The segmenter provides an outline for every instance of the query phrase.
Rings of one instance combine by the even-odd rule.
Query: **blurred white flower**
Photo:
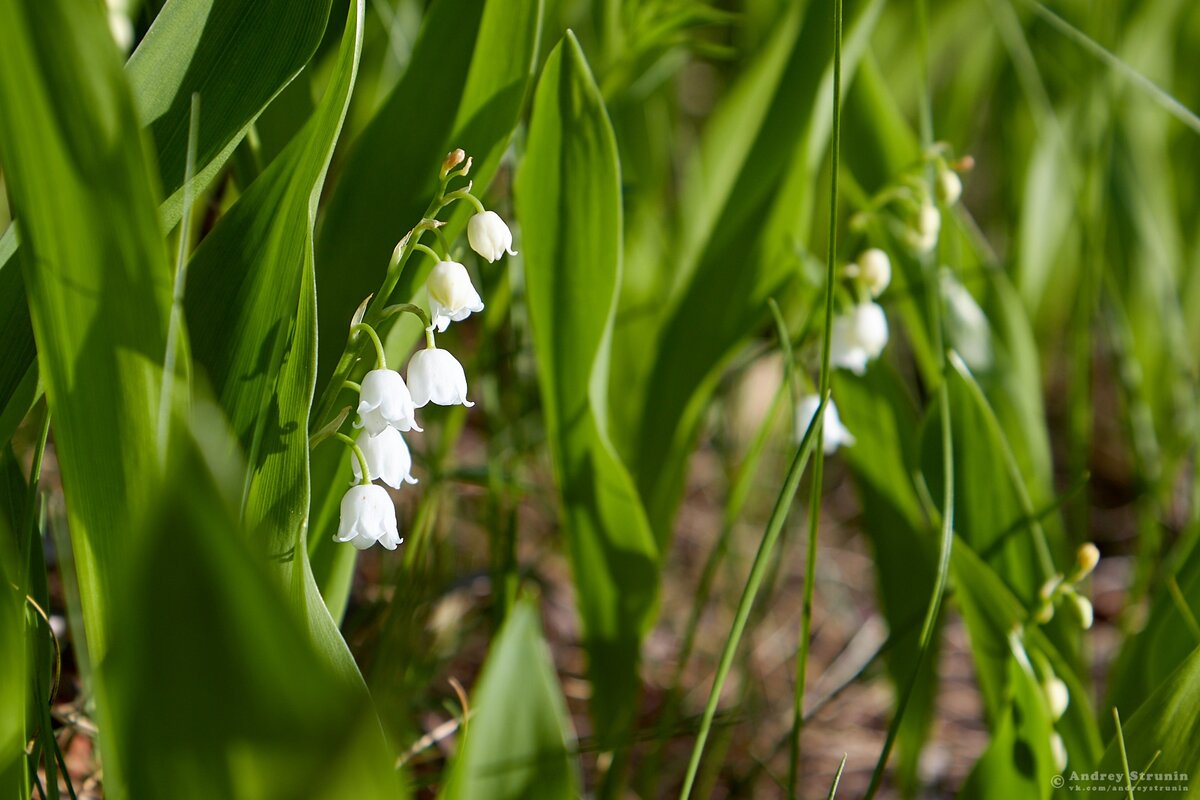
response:
[[[944,168],[938,173],[936,187],[939,199],[947,205],[953,205],[960,199],[963,187],[961,179],[957,172],[948,168]]]
[[[868,363],[881,353],[889,338],[887,318],[881,306],[871,302],[857,304],[850,312],[834,319],[831,332],[831,362],[833,366],[846,369],[858,375],[864,374]]]
[[[489,210],[476,214],[469,219],[467,232],[469,244],[474,251],[489,262],[494,262],[506,252],[510,255],[516,255],[516,251],[512,250],[512,234],[505,222],[494,212]]]
[[[411,475],[412,456],[401,432],[388,425],[378,436],[372,436],[365,432],[358,436],[356,443],[363,453],[367,464],[369,480],[380,479],[389,486],[399,489],[403,483],[415,484],[419,481]],[[351,458],[355,480],[361,480],[361,467],[357,458]]]
[[[1057,721],[1062,717],[1069,704],[1069,691],[1066,683],[1056,676],[1052,676],[1043,683],[1043,690],[1046,696],[1049,709],[1053,720]]]
[[[905,238],[906,242],[911,249],[919,254],[931,252],[936,246],[940,232],[941,217],[937,207],[927,200],[922,205],[911,227],[906,231]]]
[[[1053,732],[1050,738],[1050,748],[1056,771],[1061,772],[1065,769],[1068,760],[1068,756],[1064,741],[1059,733]]]
[[[452,261],[440,261],[433,269],[427,281],[427,289],[430,300],[431,326],[439,332],[444,332],[451,321],[461,321],[471,313],[483,310],[484,306],[478,293],[474,287],[465,266],[460,263]]]
[[[340,521],[336,541],[350,543],[359,550],[367,549],[377,542],[389,550],[393,550],[404,541],[399,535],[395,509],[387,490],[380,486],[372,484],[360,484],[351,488],[344,496],[340,505]]]
[[[418,409],[431,402],[445,406],[460,404],[469,407],[475,404],[466,399],[467,383],[463,367],[451,353],[442,349],[431,348],[418,351],[412,356],[408,368],[408,379],[412,394],[412,401]]]
[[[415,408],[412,396],[400,373],[387,369],[376,369],[367,373],[361,384],[360,402],[357,411],[361,421],[355,426],[364,428],[372,436],[377,436],[390,426],[402,431],[421,430],[415,419]]]
[[[891,277],[891,265],[889,257],[883,250],[876,248],[871,248],[861,253],[858,260],[859,272],[864,284],[870,292],[872,297],[878,297],[887,287],[890,283]]]
[[[940,288],[946,307],[945,326],[950,344],[974,372],[984,371],[991,367],[993,360],[990,327],[986,316],[970,292],[961,284],[950,270],[944,268],[941,273]]]
[[[134,38],[134,29],[131,17],[131,10],[129,0],[107,0],[107,18],[111,34],[119,49],[123,54],[127,54],[131,49]]]
[[[835,404],[831,397],[824,411],[824,452],[828,455],[833,453],[841,446],[854,446],[856,439],[841,421]],[[812,422],[820,405],[820,399],[816,394],[803,397],[796,407],[796,427],[797,445]]]

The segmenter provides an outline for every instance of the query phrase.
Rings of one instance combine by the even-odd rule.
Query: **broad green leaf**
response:
[[[90,651],[96,664],[107,656],[110,629],[109,602],[120,593],[114,571],[131,556],[135,532],[152,501],[159,465],[156,435],[170,293],[170,272],[156,212],[154,178],[143,150],[132,98],[101,8],[96,4],[48,0],[32,4],[0,3],[0,108],[21,110],[0,115],[0,155],[22,237],[21,267],[38,350],[40,370],[54,421],[56,450],[63,481]],[[106,686],[100,682],[97,695],[102,747],[107,747],[116,709],[109,704]],[[117,759],[106,760],[106,785],[119,797],[124,787]]]
[[[541,28],[542,0],[526,0],[516,3],[499,0],[438,0],[430,6],[405,74],[352,145],[322,220],[317,249],[320,345],[320,373],[323,380],[331,371],[346,341],[349,319],[364,297],[377,289],[389,257],[397,241],[420,220],[437,186],[437,167],[451,149],[462,148],[475,159],[471,174],[478,192],[487,186],[495,172],[521,111],[534,68]],[[394,292],[399,302],[407,302],[432,263],[413,262]]]
[[[332,0],[173,0],[165,4],[127,64],[126,71],[142,122],[154,143],[165,198],[161,214],[168,228],[180,218],[192,93],[200,94],[201,106],[193,191],[199,191],[213,179],[264,107],[295,77],[315,52],[326,26]]]
[[[528,600],[517,603],[497,636],[471,698],[471,715],[461,744],[448,769],[448,779],[438,797],[447,800],[486,798],[490,800],[565,800],[582,796],[574,733],[550,655],[542,634],[535,603]]]
[[[679,284],[667,304],[662,331],[655,346],[646,348],[645,363],[627,370],[645,381],[629,388],[629,376],[623,365],[621,397],[645,407],[638,429],[621,442],[633,454],[638,483],[660,546],[667,542],[686,471],[683,464],[692,449],[719,370],[739,343],[766,320],[766,300],[797,274],[796,241],[805,241],[812,206],[813,186],[829,131],[829,87],[824,81],[832,62],[832,8],[830,4],[792,4],[772,39],[726,97],[709,124],[683,190],[682,243],[676,256]],[[851,73],[882,3],[874,0],[848,3],[845,11],[847,40],[844,68]]]
[[[1150,604],[1144,628],[1126,639],[1112,668],[1107,706],[1115,706],[1128,712],[1139,707],[1168,677],[1200,644],[1200,632],[1193,627],[1196,616],[1200,611],[1200,547],[1194,542],[1176,571],[1159,582]],[[1183,605],[1173,595],[1176,586]]]
[[[1151,773],[1182,773],[1179,781],[1147,779],[1147,789],[1155,784],[1188,787],[1187,796],[1192,796],[1200,782],[1200,648],[1197,648],[1163,681],[1149,698],[1130,716],[1131,709],[1121,709],[1124,721],[1122,725],[1125,747],[1130,771],[1142,771],[1152,764]],[[1100,771],[1106,773],[1122,772],[1122,765],[1118,745],[1114,736],[1099,763]],[[1184,790],[1179,787],[1176,792],[1182,794]]]
[[[307,622],[237,520],[238,466],[221,462],[222,439],[231,435],[217,424],[203,423],[193,433],[182,428],[175,434],[172,463],[145,525],[138,550],[120,570],[123,588],[115,599],[114,614],[126,623],[114,629],[111,653],[102,668],[119,711],[114,728],[130,798],[244,798],[250,800],[305,798],[393,798],[401,796],[391,754],[384,740],[362,684],[314,647]],[[201,422],[220,415],[206,400],[196,416]]]
[[[594,688],[592,709],[601,746],[612,747],[632,723],[637,694],[639,641],[653,617],[658,581],[657,548],[633,483],[608,437],[609,348],[616,295],[621,279],[621,208],[618,156],[604,105],[582,51],[570,32],[549,56],[537,89],[525,158],[516,183],[517,210],[524,227],[525,272],[530,316],[548,439],[556,469],[565,529]]]
[[[167,228],[179,221],[191,94],[200,93],[202,110],[193,191],[200,192],[213,180],[264,106],[297,74],[315,50],[328,17],[330,0],[268,0],[171,0],[161,10],[125,69],[143,127],[148,127],[157,157],[160,184],[169,198],[159,207],[160,219]],[[13,224],[0,239],[0,397],[2,410],[36,359],[21,270],[17,260],[17,227]]]
[[[314,634],[326,645],[331,658],[352,673],[357,669],[319,596],[308,565],[304,528],[309,510],[309,417],[315,377],[315,297],[312,235],[318,199],[352,91],[361,47],[363,0],[350,5],[341,51],[329,86],[309,123],[269,168],[246,191],[197,250],[191,261],[186,305],[196,364],[207,376],[247,457],[243,496],[246,523],[262,547],[282,564],[295,602],[307,608]]]

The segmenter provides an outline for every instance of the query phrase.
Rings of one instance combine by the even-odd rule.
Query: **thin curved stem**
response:
[[[440,262],[447,259],[448,256],[444,257],[433,249],[419,242],[417,242],[412,245],[412,249],[425,253],[435,260],[435,262]]]
[[[824,399],[814,423],[818,419],[816,444],[818,452],[814,462],[810,497],[804,590],[793,702],[793,720],[789,751],[788,778],[788,797],[796,797],[800,736],[804,723],[803,709],[811,635],[820,511],[823,481],[824,445],[823,407],[829,396],[831,379],[831,346],[834,303],[835,267],[837,235],[838,191],[840,157],[843,0],[834,0],[833,27],[834,46],[833,57],[830,210],[828,232],[824,306],[825,313],[818,394]]]
[[[354,439],[344,433],[338,432],[334,436],[349,446],[359,463],[361,474],[359,482],[360,485],[370,485],[371,481],[368,463],[362,450]]]
[[[705,746],[716,712],[721,692],[729,673],[748,619],[790,509],[810,454],[817,437],[817,433],[829,398],[825,394],[792,460],[782,489],[777,499],[762,538],[739,602],[732,627],[724,647],[695,743],[680,796],[681,800],[687,800],[691,794]]]
[[[366,323],[358,323],[352,327],[352,333],[362,332],[367,334],[373,343],[376,353],[377,369],[387,369],[386,356],[385,350],[381,341],[377,333],[372,326]]]
[[[428,313],[419,305],[408,303],[391,305],[383,309],[380,315],[380,319],[385,319],[400,313],[409,313],[415,315],[421,320],[423,327],[429,328],[431,322]]]
[[[481,201],[470,192],[471,185],[466,188],[454,191],[446,195],[440,208],[444,208],[459,200],[466,200],[475,207],[478,213],[484,213],[486,210]]]

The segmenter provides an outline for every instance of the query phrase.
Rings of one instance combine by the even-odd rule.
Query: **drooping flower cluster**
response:
[[[861,230],[871,227],[870,220],[902,220],[902,225],[894,234],[916,257],[923,258],[936,249],[941,233],[942,218],[937,203],[952,205],[960,199],[963,189],[959,171],[972,168],[973,163],[969,157],[952,163],[947,160],[945,145],[938,145],[931,150],[927,161],[919,165],[919,170],[880,192],[854,220],[852,225]],[[886,313],[877,300],[890,285],[893,265],[887,253],[880,248],[868,248],[843,269],[848,297],[830,327],[830,365],[863,376],[871,363],[879,357],[889,341],[889,327]],[[842,445],[853,445],[854,437],[840,422],[832,399],[825,412],[825,449],[831,453]],[[810,396],[797,408],[797,415],[806,422],[811,419],[818,404],[815,396]],[[960,296],[951,310],[952,322],[972,315]],[[931,161],[933,172],[932,186],[925,170]],[[879,213],[886,207],[895,212],[887,216]],[[977,347],[971,355],[979,355]]]
[[[478,211],[468,222],[468,241],[474,252],[491,263],[505,253],[513,254],[511,231],[498,215],[486,209],[470,192],[470,186],[447,193],[449,180],[466,175],[472,162],[460,149],[451,153],[443,164],[441,189],[434,205],[435,218],[426,220],[401,241],[394,253],[385,287],[395,286],[395,275],[413,252],[421,251],[436,259],[425,286],[429,302],[428,312],[412,304],[384,307],[372,318],[372,305],[364,303],[367,322],[357,319],[352,329],[351,348],[369,339],[375,346],[376,366],[365,374],[359,385],[345,379],[344,386],[358,391],[356,428],[362,429],[356,439],[336,433],[353,450],[352,469],[356,483],[341,501],[339,529],[334,539],[364,550],[377,543],[392,551],[401,543],[394,504],[386,489],[371,482],[377,479],[393,489],[419,482],[412,474],[412,455],[402,433],[422,431],[415,412],[429,404],[474,406],[467,398],[467,379],[462,365],[451,353],[436,346],[435,333],[443,333],[449,325],[485,308],[465,266],[419,241],[422,232],[435,231],[444,224],[437,221],[435,212],[459,199],[469,200]],[[425,325],[426,347],[411,355],[406,377],[387,367],[383,344],[373,326],[391,314],[408,312],[420,317]]]

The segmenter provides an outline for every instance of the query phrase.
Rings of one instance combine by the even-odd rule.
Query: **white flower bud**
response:
[[[937,177],[936,187],[939,199],[947,205],[953,205],[960,199],[963,187],[961,179],[957,172],[946,167],[940,171]]]
[[[1054,721],[1060,720],[1069,704],[1069,690],[1064,681],[1053,675],[1043,683],[1042,688],[1047,700],[1047,704]]]
[[[394,550],[404,540],[399,536],[395,508],[389,495],[383,487],[372,484],[360,484],[351,488],[344,496],[340,505],[340,521],[336,541],[350,543],[359,550],[367,549],[377,542],[389,550]]]
[[[377,436],[371,436],[365,432],[358,436],[356,443],[361,450],[366,460],[369,480],[380,479],[392,488],[399,489],[403,483],[415,484],[419,481],[411,475],[412,458],[408,447],[401,433],[389,425]],[[351,459],[353,472],[356,480],[361,480],[361,468],[357,456]]]
[[[828,455],[833,453],[841,446],[851,446],[855,444],[855,438],[841,422],[835,403],[830,399],[823,413],[824,433],[824,452]],[[808,395],[801,399],[796,408],[796,425],[797,445],[811,424],[820,405],[820,398],[816,395]]]
[[[1069,591],[1065,594],[1072,604],[1079,622],[1082,629],[1087,630],[1092,627],[1094,620],[1094,609],[1089,599],[1073,591]]]
[[[485,211],[470,217],[467,231],[469,244],[474,251],[489,262],[494,262],[506,252],[510,255],[516,255],[516,251],[512,250],[512,234],[508,227],[494,211]]]
[[[413,401],[418,408],[423,407],[430,402],[445,406],[460,404],[469,407],[475,404],[466,399],[467,383],[463,367],[451,353],[442,349],[424,349],[415,353],[411,358],[408,369],[408,378]]]
[[[372,436],[377,436],[390,426],[402,431],[422,430],[416,423],[414,401],[402,376],[394,370],[378,369],[367,373],[361,384],[360,402],[357,410],[360,420],[355,426],[363,428]]]
[[[440,261],[432,270],[426,284],[431,306],[431,327],[443,333],[451,321],[461,321],[472,313],[482,311],[484,306],[478,293],[474,287],[465,266],[460,263],[451,261]]]
[[[858,259],[859,268],[858,272],[864,284],[870,292],[872,297],[878,297],[887,287],[890,283],[891,277],[891,265],[889,257],[882,249],[872,248],[863,252]]]
[[[833,321],[831,333],[831,362],[835,367],[847,369],[858,375],[864,374],[868,363],[881,353],[888,340],[888,323],[883,309],[874,302],[857,304],[852,310]]]

